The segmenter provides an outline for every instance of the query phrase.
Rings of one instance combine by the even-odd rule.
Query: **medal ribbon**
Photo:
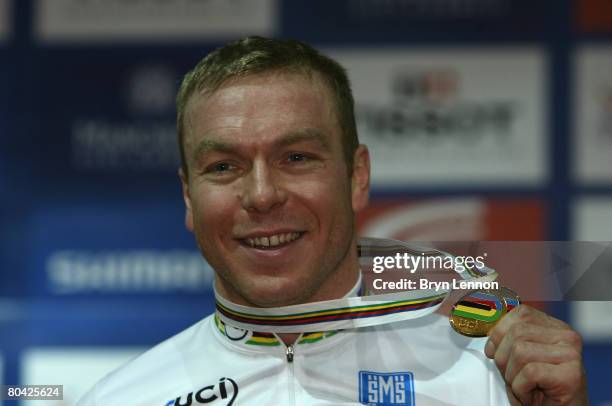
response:
[[[438,289],[414,290],[376,295],[351,297],[296,305],[268,308],[259,308],[235,304],[222,297],[215,290],[216,310],[221,320],[227,324],[239,328],[277,333],[301,333],[358,328],[418,318],[429,314],[438,309],[451,289]],[[360,262],[363,266],[368,258],[398,252],[408,252],[412,255],[434,255],[454,258],[451,255],[438,250],[428,249],[424,250],[417,246],[397,241],[377,239],[362,239],[359,246]],[[468,269],[464,272],[457,272],[464,280],[493,281],[498,276],[494,270],[485,267]]]

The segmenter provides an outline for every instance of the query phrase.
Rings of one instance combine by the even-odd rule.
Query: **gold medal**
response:
[[[498,289],[472,291],[463,296],[453,307],[451,311],[450,323],[454,330],[463,335],[471,337],[485,337],[506,313],[520,304],[520,300],[517,294],[509,289],[503,287]]]

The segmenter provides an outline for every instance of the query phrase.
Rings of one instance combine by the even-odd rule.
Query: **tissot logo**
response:
[[[357,114],[360,124],[368,134],[373,134],[380,139],[394,137],[409,139],[424,138],[430,141],[447,138],[462,141],[496,138],[500,141],[507,139],[512,133],[517,117],[517,107],[513,100],[495,99],[482,100],[463,94],[462,87],[465,79],[457,69],[434,67],[422,71],[400,70],[396,72],[390,84],[393,100],[393,104],[357,104]]]
[[[222,377],[217,384],[209,385],[205,386],[198,390],[169,401],[164,406],[187,406],[212,403],[227,406],[231,406],[236,398],[239,391],[237,383],[230,378]]]
[[[410,372],[400,372],[384,373],[365,371],[359,371],[359,383],[360,403],[365,405],[376,406],[415,406],[414,391],[414,385],[413,374]]]
[[[396,72],[392,82],[391,90],[395,96],[397,101],[401,103],[426,101],[426,102],[438,104],[449,100],[458,95],[461,77],[455,69],[447,68],[434,68],[426,71],[410,72]]]

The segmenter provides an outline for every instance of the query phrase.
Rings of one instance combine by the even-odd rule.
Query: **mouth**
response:
[[[290,244],[301,238],[304,234],[304,232],[289,232],[285,233],[278,233],[265,236],[251,237],[240,239],[241,244],[251,248],[266,250],[271,250],[280,248]]]

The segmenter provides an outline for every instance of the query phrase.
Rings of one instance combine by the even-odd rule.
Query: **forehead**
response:
[[[223,134],[244,132],[261,137],[273,135],[278,132],[299,130],[301,126],[307,128],[317,128],[324,133],[339,133],[339,127],[333,95],[328,86],[315,74],[310,75],[298,73],[281,73],[275,72],[248,76],[228,81],[212,93],[203,93],[192,96],[187,104],[185,119],[186,138],[185,143],[191,144],[209,136],[219,136]]]

